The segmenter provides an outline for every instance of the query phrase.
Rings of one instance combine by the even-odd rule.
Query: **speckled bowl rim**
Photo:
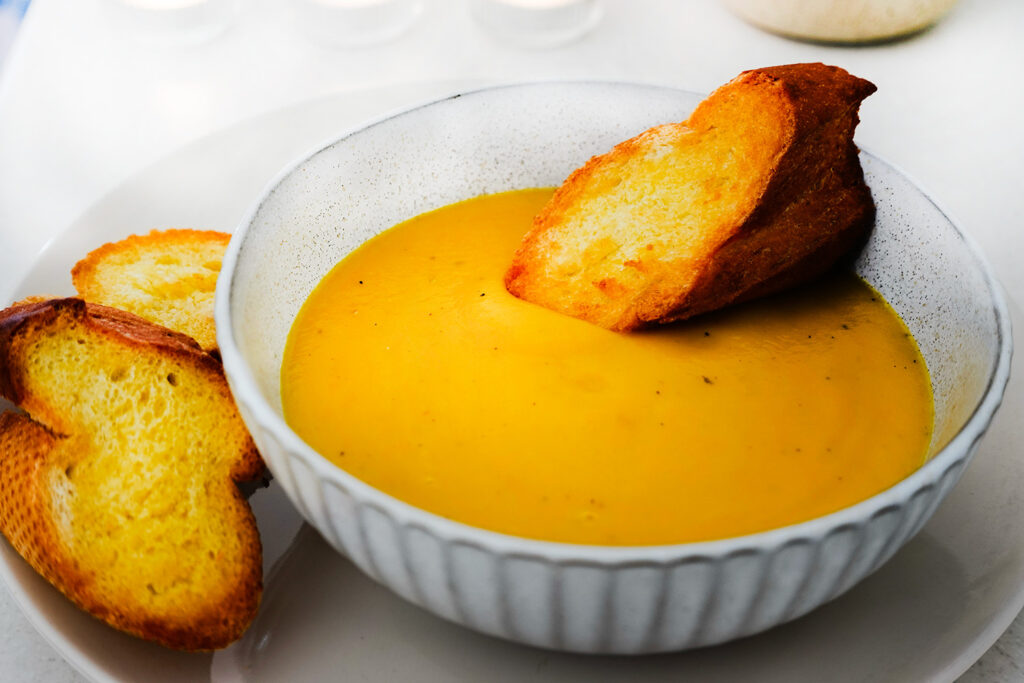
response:
[[[267,186],[237,227],[226,251],[216,288],[214,309],[218,346],[235,399],[245,404],[256,422],[269,431],[291,455],[299,457],[320,479],[338,480],[370,504],[388,510],[401,525],[430,529],[443,538],[505,554],[530,554],[561,560],[604,565],[626,566],[636,563],[662,562],[679,557],[721,557],[736,552],[749,552],[750,546],[779,547],[811,538],[820,538],[836,530],[850,528],[886,510],[897,508],[921,489],[937,483],[946,471],[969,458],[976,442],[983,436],[1002,400],[1009,379],[1012,353],[1012,332],[1007,300],[992,268],[974,239],[962,230],[949,213],[903,171],[862,149],[861,153],[908,180],[916,191],[934,206],[957,235],[984,279],[996,324],[997,355],[979,403],[956,435],[920,468],[892,486],[856,504],[816,518],[755,533],[707,541],[674,544],[609,546],[563,543],[516,536],[472,526],[414,506],[369,485],[326,459],[303,441],[265,399],[236,342],[231,311],[231,298],[241,246],[262,206],[283,181],[313,157],[335,145],[382,123],[446,101],[502,90],[560,83],[546,81],[491,86],[459,93],[389,113],[329,139],[284,168]],[[639,88],[702,95],[681,89],[640,83],[609,81],[564,81],[564,85]]]

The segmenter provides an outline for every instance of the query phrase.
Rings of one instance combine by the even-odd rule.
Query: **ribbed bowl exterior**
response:
[[[363,572],[406,599],[442,617],[484,633],[534,646],[581,653],[632,654],[667,652],[714,644],[757,633],[795,618],[842,594],[885,562],[917,532],[958,479],[977,441],[960,457],[895,502],[882,503],[856,521],[772,536],[763,534],[728,541],[728,552],[714,553],[716,543],[620,549],[532,542],[495,535],[493,544],[474,532],[463,534],[419,520],[383,506],[300,452],[288,449],[267,430],[255,430],[254,437],[275,478],[305,518],[336,549],[352,560]],[[242,400],[239,405],[247,424],[256,424],[252,410]]]
[[[885,562],[919,530],[958,479],[998,407],[1008,379],[1012,344],[1007,305],[988,265],[971,242],[928,197],[896,170],[866,153],[861,158],[877,207],[875,232],[853,267],[896,308],[917,340],[931,375],[936,417],[931,459],[909,477],[859,504],[813,520],[739,538],[667,546],[603,547],[552,543],[512,537],[464,525],[415,508],[366,485],[318,455],[286,426],[280,404],[279,377],[283,344],[299,306],[326,272],[350,250],[402,219],[471,196],[513,188],[554,185],[584,159],[655,123],[681,119],[701,98],[693,93],[628,84],[574,83],[513,86],[474,92],[389,117],[338,139],[281,174],[239,228],[225,256],[215,304],[219,345],[232,391],[275,480],[309,523],[335,548],[382,585],[439,616],[492,635],[535,646],[582,653],[631,654],[664,652],[714,644],[753,634],[802,615],[846,591]]]

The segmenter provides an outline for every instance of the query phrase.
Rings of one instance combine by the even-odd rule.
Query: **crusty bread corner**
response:
[[[513,258],[504,280],[509,291],[522,299],[619,331],[682,319],[789,287],[820,275],[865,238],[873,222],[874,208],[853,141],[860,102],[876,88],[839,68],[820,64],[796,64],[746,71],[704,99],[686,122],[654,127],[596,157],[572,173],[538,215]]]
[[[11,305],[12,307],[17,306],[38,303],[51,299],[58,298],[64,298],[54,295],[29,295],[15,302]]]
[[[223,256],[230,239],[227,233],[206,230],[170,229],[150,231],[147,235],[136,235],[96,248],[72,268],[72,281],[79,295],[87,301],[127,310],[150,321],[192,336],[207,352],[217,348],[213,312],[214,291]]]
[[[254,517],[235,483],[259,478],[265,468],[239,416],[218,362],[189,338],[118,310],[67,298],[13,306],[0,313],[0,393],[25,411],[0,413],[0,530],[32,567],[80,607],[118,629],[169,647],[185,650],[209,650],[226,646],[241,635],[256,613],[262,590],[261,546]]]

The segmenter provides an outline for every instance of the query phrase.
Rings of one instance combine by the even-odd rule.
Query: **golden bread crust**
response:
[[[196,339],[204,350],[213,351],[217,347],[213,311],[213,295],[221,260],[230,240],[230,234],[209,230],[168,229],[152,231],[100,246],[78,262],[72,269],[72,281],[79,295],[87,301],[127,310],[155,323],[180,331]]]
[[[815,278],[867,236],[875,213],[853,141],[859,103],[876,88],[836,67],[819,64],[798,64],[746,71],[705,99],[685,122],[654,127],[592,159],[572,173],[537,216],[514,257],[505,279],[508,290],[518,297],[617,331],[683,319]]]
[[[70,298],[16,305],[0,313],[0,393],[28,413],[0,413],[0,530],[30,565],[80,607],[118,629],[180,650],[206,650],[224,647],[239,637],[254,617],[262,591],[262,552],[254,517],[235,483],[260,478],[265,468],[239,417],[218,361],[200,349],[194,340],[125,312]],[[111,366],[68,371],[52,349],[56,338],[66,347],[112,360]],[[183,392],[187,406],[168,407],[170,392]],[[144,416],[125,415],[124,405],[132,405]],[[53,372],[70,378],[54,388]],[[199,428],[189,422],[214,415]],[[101,388],[83,386],[82,376]],[[96,395],[109,397],[109,405],[95,399]],[[136,358],[136,367],[122,366]]]

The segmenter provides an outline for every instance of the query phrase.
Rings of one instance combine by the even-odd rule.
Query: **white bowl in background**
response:
[[[345,135],[282,173],[239,227],[226,254],[218,286],[215,314],[224,367],[242,414],[277,481],[304,517],[336,548],[370,576],[407,599],[447,619],[493,635],[536,646],[586,653],[652,653],[709,645],[752,634],[797,617],[844,592],[882,564],[919,530],[960,476],[1000,402],[1009,376],[1011,345],[1009,316],[1001,290],[975,245],[909,179],[868,153],[861,160],[878,209],[875,231],[854,268],[898,310],[918,342],[932,376],[936,418],[931,460],[904,480],[861,503],[817,519],[752,535],[709,542],[661,546],[609,547],[563,544],[513,537],[465,525],[416,508],[367,485],[318,455],[289,429],[282,416],[278,377],[284,344],[297,310],[330,267],[367,239],[405,219],[472,196],[511,189],[556,185],[588,158],[654,124],[683,120],[702,97],[688,92],[631,84],[549,83],[494,88],[456,96],[392,116]]]
[[[733,13],[752,24],[765,30],[796,39],[830,43],[852,44],[877,42],[899,38],[924,30],[940,20],[956,4],[957,0],[721,0]]]

